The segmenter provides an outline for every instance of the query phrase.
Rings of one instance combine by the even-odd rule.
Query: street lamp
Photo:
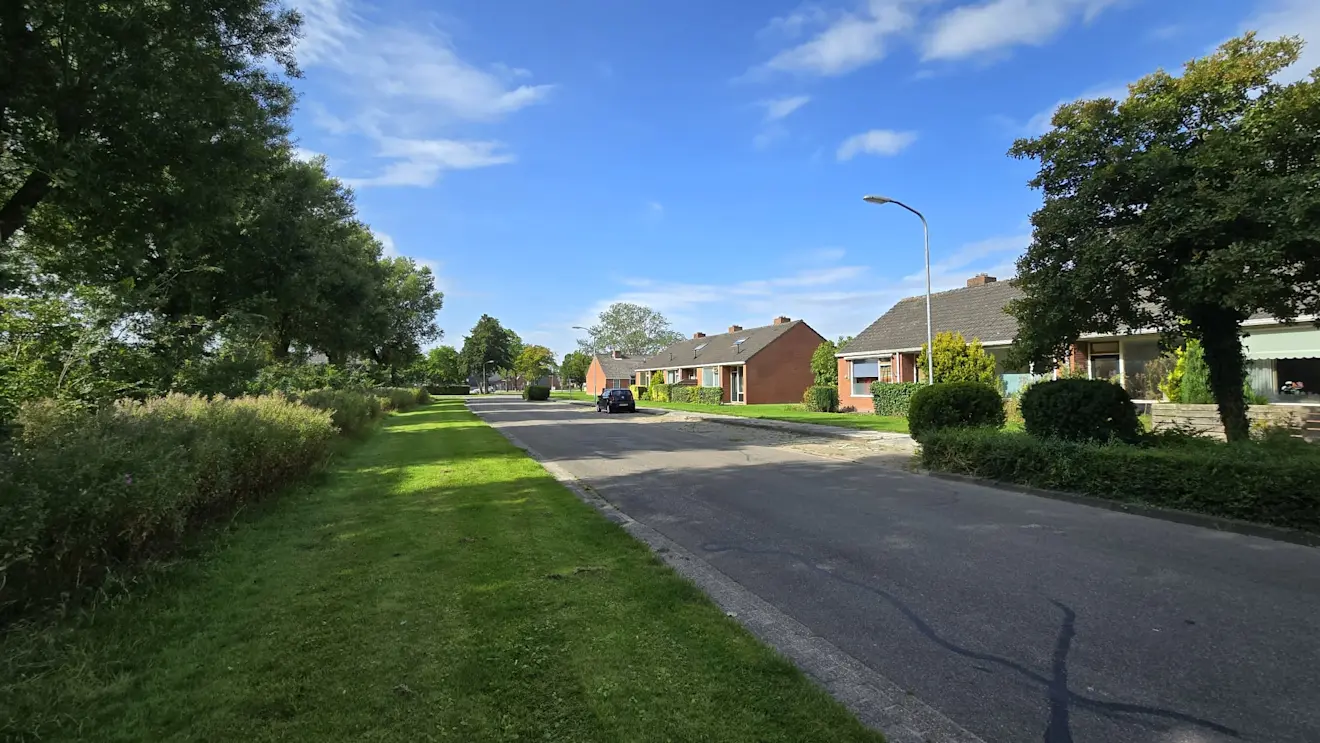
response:
[[[483,388],[487,388],[489,381],[489,376],[487,370],[488,366],[494,362],[494,360],[488,360],[483,363],[483,377],[482,384]]]
[[[917,210],[899,201],[887,197],[876,195],[864,195],[864,201],[878,205],[882,205],[891,203],[901,207],[918,216],[923,226],[925,251],[926,293],[927,354],[928,366],[928,384],[933,384],[934,380],[933,375],[933,333],[931,309],[931,282],[929,236],[928,224],[923,214]]]

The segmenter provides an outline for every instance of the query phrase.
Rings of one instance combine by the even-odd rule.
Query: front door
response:
[[[740,403],[744,401],[743,390],[743,376],[741,368],[735,367],[730,369],[730,401],[736,403]]]

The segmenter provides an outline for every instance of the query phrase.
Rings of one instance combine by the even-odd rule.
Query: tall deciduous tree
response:
[[[567,384],[576,385],[584,384],[592,359],[591,355],[578,351],[566,353],[560,365],[561,374]]]
[[[550,349],[540,345],[531,344],[523,347],[514,362],[514,370],[515,374],[529,384],[552,372],[554,365],[554,356]]]
[[[628,303],[615,303],[599,314],[597,323],[587,329],[588,339],[578,341],[579,350],[591,354],[619,351],[628,356],[646,356],[654,354],[683,338],[682,334],[673,331],[668,320],[661,313],[643,305]]]
[[[1040,161],[1040,170],[1030,184],[1044,193],[1044,204],[1033,216],[1033,242],[1017,266],[1025,297],[1011,308],[1019,321],[1019,354],[1023,362],[1047,363],[1064,356],[1068,344],[1084,333],[1154,328],[1169,334],[1181,332],[1202,342],[1221,419],[1230,441],[1250,436],[1243,398],[1244,368],[1240,323],[1258,311],[1286,320],[1320,311],[1320,114],[1320,73],[1286,86],[1273,81],[1277,74],[1298,59],[1302,43],[1297,37],[1264,42],[1249,34],[1224,43],[1213,55],[1187,63],[1180,78],[1159,70],[1130,86],[1128,99],[1079,101],[1059,108],[1046,135],[1016,142],[1010,154]]]
[[[435,315],[443,305],[443,294],[434,290],[434,278],[429,267],[419,266],[411,259],[404,257],[382,259],[379,264],[380,282],[375,303],[376,311],[371,324],[375,339],[367,350],[370,357],[379,364],[389,367],[392,380],[401,370],[420,358],[422,345],[441,337],[442,332],[436,323]]]
[[[461,355],[469,373],[477,374],[481,380],[481,389],[485,392],[489,369],[508,369],[512,367],[514,358],[511,347],[511,332],[504,328],[496,318],[483,314],[464,340]]]
[[[245,160],[284,134],[293,92],[271,72],[297,76],[292,50],[299,17],[271,0],[203,0],[196,2],[48,2],[41,0],[8,0],[0,11],[0,251],[41,206],[61,212],[84,241],[123,240],[142,229],[143,215],[166,203],[185,206],[195,212],[226,208],[223,200],[207,200],[206,193],[224,189]]]
[[[458,351],[450,346],[439,346],[429,351],[424,362],[424,374],[428,383],[441,385],[464,384],[466,376],[466,371]]]

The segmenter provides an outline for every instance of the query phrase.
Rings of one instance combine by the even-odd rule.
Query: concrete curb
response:
[[[914,473],[954,482],[972,484],[1078,504],[1113,511],[1120,512],[1215,530],[1268,539],[1310,547],[1320,547],[1320,534],[1220,517],[1141,504],[1124,502],[1060,491],[1056,491],[960,474],[940,472],[918,468]]]
[[[529,455],[570,491],[647,546],[669,566],[703,590],[729,617],[793,662],[799,669],[858,717],[862,723],[884,734],[890,743],[986,743],[829,641],[814,635],[811,630],[745,588],[701,558],[649,526],[635,520],[608,502],[589,485],[556,463],[548,461],[507,430],[491,426],[515,446]],[[468,408],[479,417],[481,412]]]

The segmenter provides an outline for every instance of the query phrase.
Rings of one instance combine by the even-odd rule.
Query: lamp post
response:
[[[482,387],[488,390],[489,378],[487,370],[490,364],[494,363],[494,360],[488,360],[483,363],[482,375],[483,373]]]
[[[931,282],[929,236],[927,220],[921,212],[899,201],[887,197],[876,195],[866,195],[863,200],[869,203],[880,205],[892,203],[905,209],[914,214],[920,219],[923,226],[926,281],[926,297],[925,301],[926,309],[927,339],[928,385],[934,383],[933,372],[933,331],[931,309]]]

